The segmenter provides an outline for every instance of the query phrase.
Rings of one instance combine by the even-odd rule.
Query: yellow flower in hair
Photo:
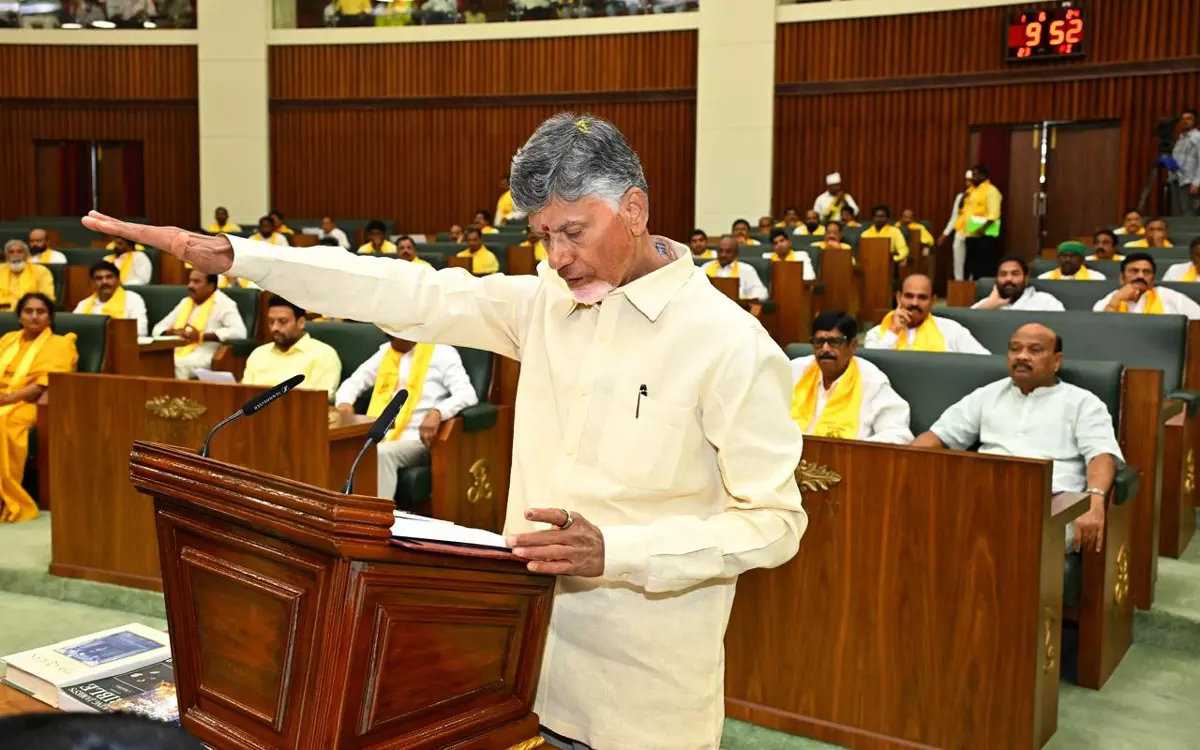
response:
[[[585,133],[589,132],[590,124],[584,119],[580,119],[575,122],[576,127],[581,133]]]

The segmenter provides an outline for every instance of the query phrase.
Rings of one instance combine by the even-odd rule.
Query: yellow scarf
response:
[[[35,262],[42,264],[48,264],[51,260],[53,249],[47,247],[44,251],[35,256]]]
[[[824,213],[822,217],[826,222],[839,220],[844,203],[835,198],[828,209]]]
[[[33,264],[27,262],[25,267],[21,273],[16,275],[18,283],[18,293],[9,301],[14,310],[18,300],[26,294],[39,291],[36,273],[33,269]],[[8,295],[12,287],[13,273],[6,263],[0,270],[0,298]]]
[[[907,335],[899,336],[896,348],[898,351],[905,350],[936,352],[946,352],[946,343],[944,338],[933,321],[933,316],[929,314],[918,328],[911,347]],[[892,320],[895,312],[889,312],[884,318],[880,325],[883,331],[890,330]]]
[[[1056,267],[1047,278],[1051,280],[1061,280],[1065,278],[1067,280],[1091,280],[1091,274],[1090,269],[1086,266],[1081,266],[1074,276],[1068,277],[1064,277],[1061,273],[1061,269]]]
[[[720,263],[711,263],[706,266],[705,271],[708,277],[713,278],[717,277],[720,266]],[[732,272],[728,278],[739,278],[739,272],[737,263],[736,261],[732,263]]]
[[[46,328],[27,348],[12,377],[3,391],[11,394],[25,387],[29,372],[33,364],[41,350],[54,334],[50,328]],[[6,334],[0,341],[0,346],[3,350],[0,354],[0,377],[7,372],[8,368],[19,352],[24,335],[22,329]]]
[[[176,358],[187,356],[202,342],[207,322],[215,301],[215,293],[199,306],[195,321],[190,325],[200,333],[197,342],[187,344],[176,348],[175,353]],[[194,299],[187,297],[173,321],[173,328],[177,330],[183,330],[188,324],[195,306]]]
[[[224,275],[219,276],[218,288],[226,288],[230,286],[230,280]],[[246,289],[250,288],[251,282],[243,278],[238,278],[237,283],[238,288]]]
[[[793,255],[793,250],[789,249],[787,255],[783,257],[779,257],[778,252],[773,252],[770,260],[773,262],[783,262],[790,261]]]
[[[117,263],[117,255],[111,255],[107,256],[103,259],[118,266],[120,280],[124,283],[127,281],[129,273],[132,269],[135,250],[124,253],[119,263]]]
[[[811,433],[816,436],[856,440],[862,399],[862,391],[860,374],[856,359],[852,358],[846,370],[835,384],[832,392]],[[804,432],[812,422],[816,407],[818,391],[822,383],[822,373],[814,359],[794,386],[790,415]]]
[[[953,227],[956,232],[965,232],[966,228],[967,216],[966,212],[969,199],[974,189],[973,187],[968,187],[964,192],[963,199],[960,204],[959,212]]]
[[[1161,300],[1154,289],[1150,289],[1145,293],[1146,301],[1143,311],[1144,314],[1166,314]],[[1125,313],[1129,311],[1127,303],[1123,301],[1118,305],[1118,312]]]
[[[420,401],[426,377],[434,351],[434,344],[421,343],[416,345],[412,351],[413,357],[407,384],[408,397],[395,420],[393,428],[386,435],[383,442],[390,442],[398,439],[410,421],[417,405]],[[395,393],[399,375],[401,353],[390,346],[380,365],[367,413],[371,417],[378,417]]]
[[[126,306],[126,292],[124,288],[118,286],[111,297],[108,302],[104,303],[100,310],[101,314],[115,318],[120,318],[124,317]],[[83,310],[84,314],[92,314],[98,299],[95,293],[85,300],[85,306]]]
[[[1195,264],[1190,264],[1188,268],[1181,277],[1179,281],[1186,282],[1193,282],[1197,281],[1197,270]]]

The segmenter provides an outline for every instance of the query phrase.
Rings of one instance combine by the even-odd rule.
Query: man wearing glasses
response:
[[[794,382],[791,416],[805,435],[908,445],[914,439],[910,429],[910,407],[893,389],[887,376],[875,365],[856,356],[858,327],[855,319],[839,309],[820,314],[813,322],[813,354],[793,360],[791,364]]]

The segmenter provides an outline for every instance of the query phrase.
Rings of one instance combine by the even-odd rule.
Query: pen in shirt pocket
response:
[[[637,400],[635,410],[635,419],[640,418],[640,405],[642,398],[648,396],[647,384],[641,384],[638,391]]]

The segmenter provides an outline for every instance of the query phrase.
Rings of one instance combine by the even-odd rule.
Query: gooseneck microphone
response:
[[[368,449],[383,439],[392,425],[408,397],[408,392],[405,388],[397,391],[376,420],[369,431],[364,445],[354,460],[347,479],[342,490],[343,494],[352,494],[354,477],[360,461]]]
[[[306,377],[302,374],[298,374],[251,398],[239,409],[216,425],[208,434],[203,442],[199,452],[200,457],[207,458],[210,450],[209,446],[211,440],[218,431],[228,424],[244,416],[252,415],[277,399],[285,395],[298,386]]]

